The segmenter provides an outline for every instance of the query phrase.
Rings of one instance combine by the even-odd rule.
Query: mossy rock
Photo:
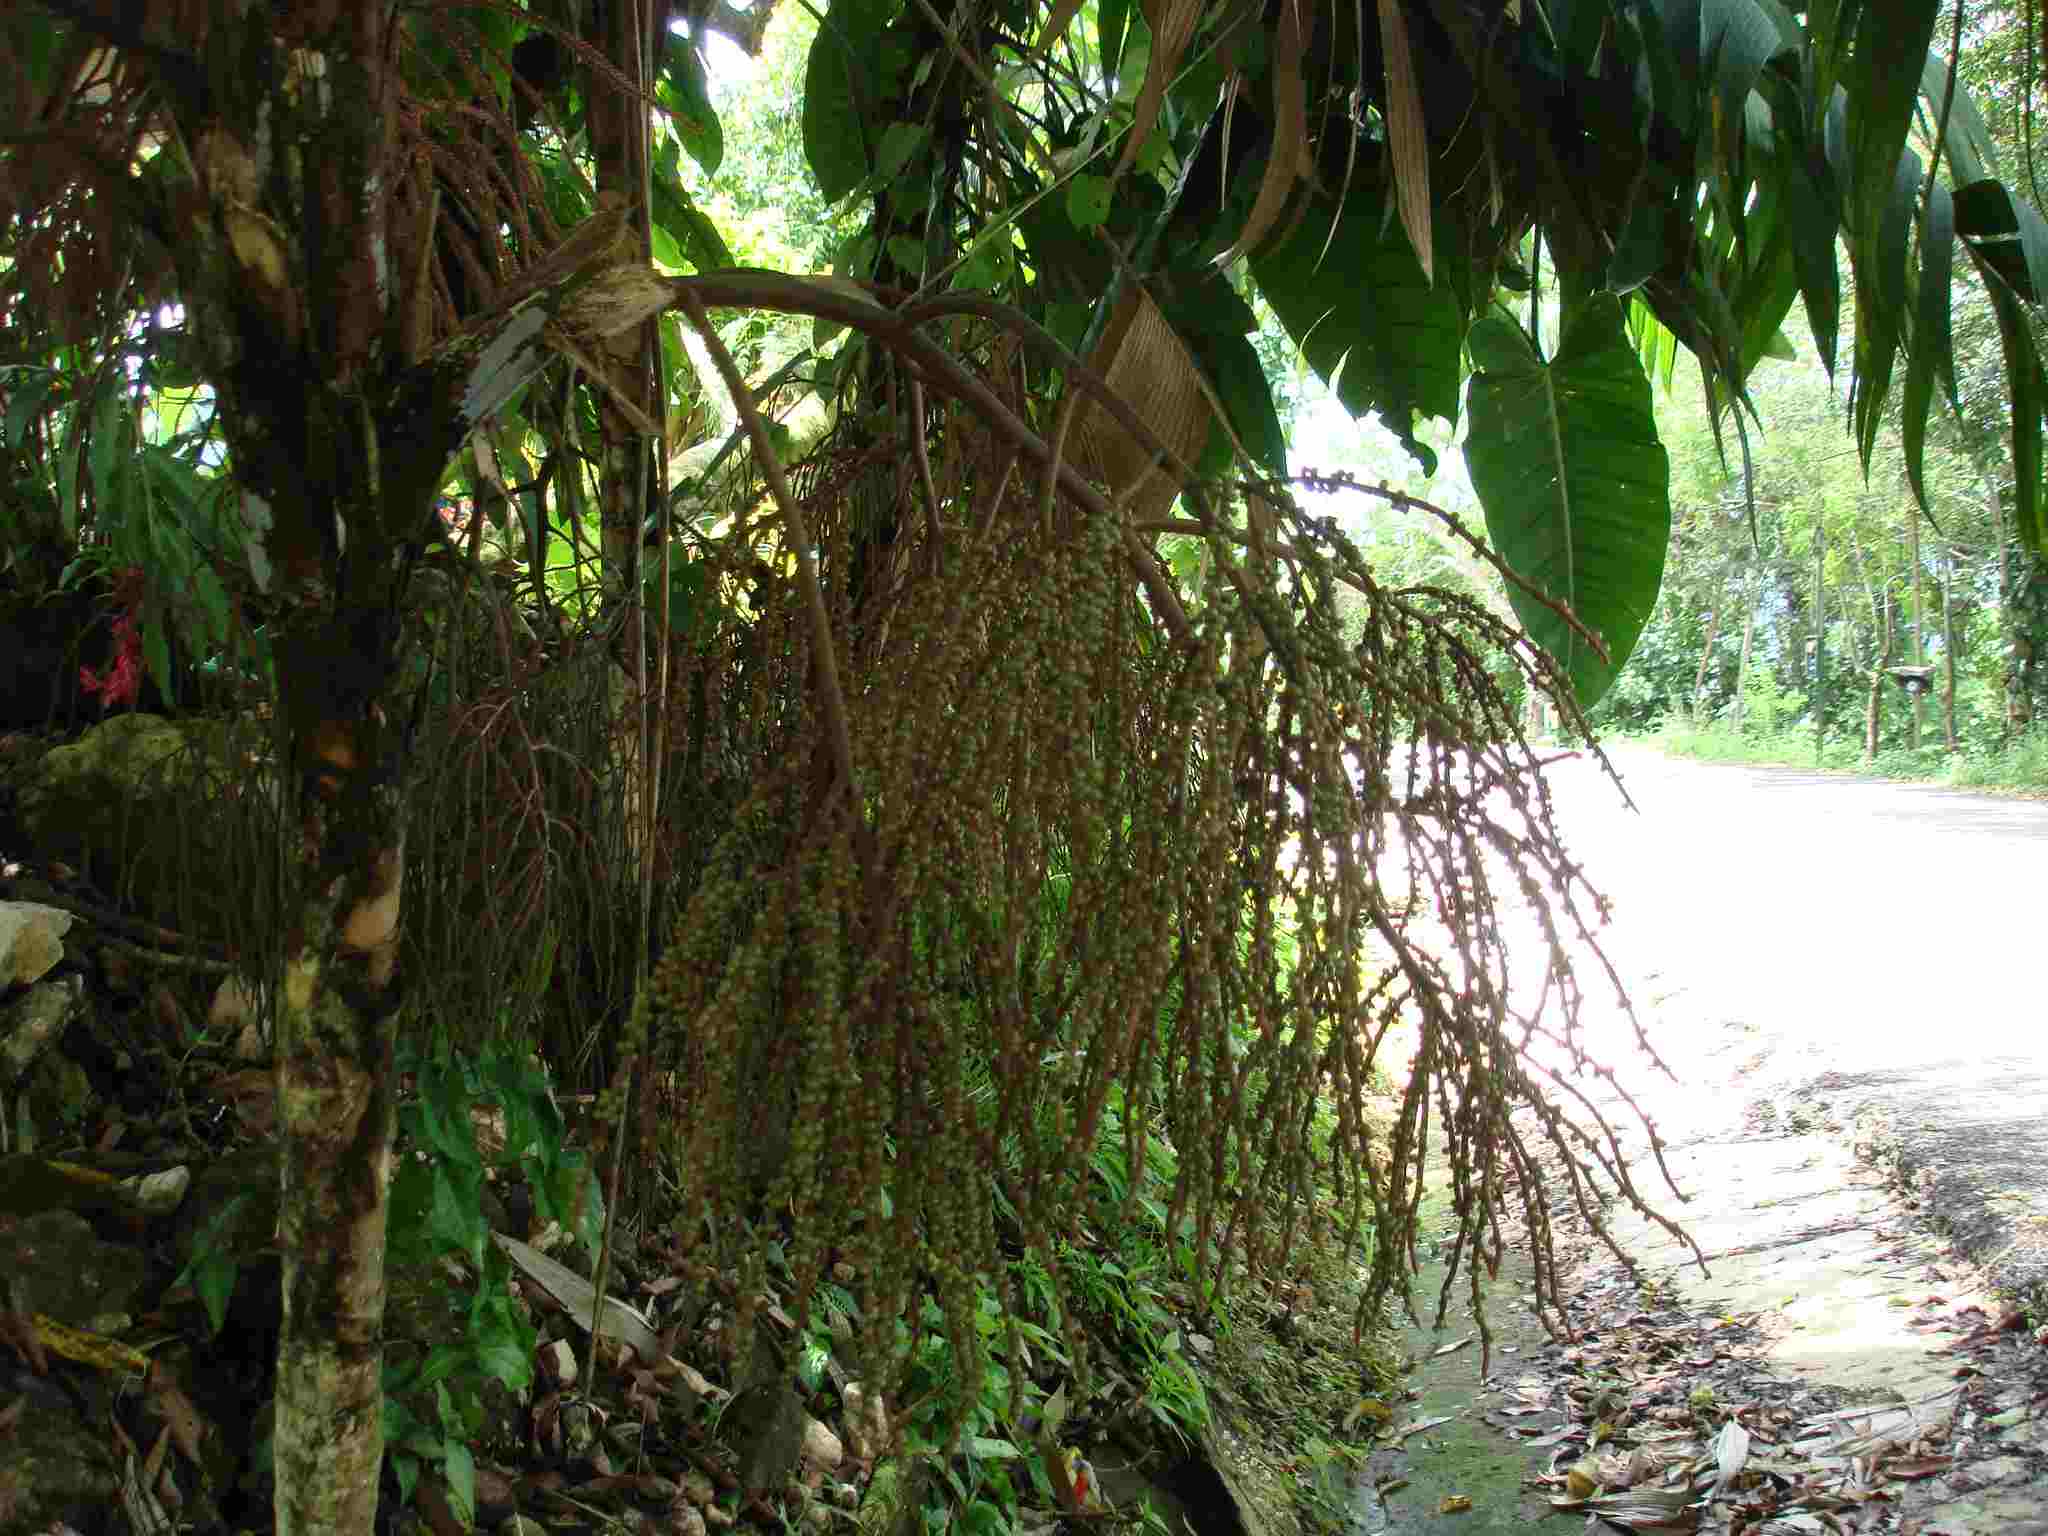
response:
[[[219,720],[174,721],[136,712],[107,720],[24,768],[15,780],[15,812],[21,830],[38,856],[72,865],[133,912],[171,927],[218,940],[248,933],[275,858],[275,813],[256,794],[269,742],[249,723]]]

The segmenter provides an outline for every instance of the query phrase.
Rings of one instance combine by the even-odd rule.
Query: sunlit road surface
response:
[[[2048,1009],[2041,984],[2048,936],[2036,890],[2048,867],[2048,803],[1803,772],[1680,763],[1642,749],[1612,754],[1637,811],[1632,811],[1590,757],[1557,764],[1547,774],[1566,846],[1615,904],[1605,941],[1656,1043],[1683,1081],[1660,1084],[1633,1063],[1614,1010],[1591,1009],[1589,1040],[1597,1054],[1644,1088],[1660,1124],[1672,1135],[1737,1119],[1748,1102],[1793,1088],[1823,1095],[1834,1118],[1887,1125],[1908,1168],[1918,1168],[1964,1248],[2016,1287],[2048,1281]]]
[[[2048,1061],[2039,973],[2048,931],[2033,891],[2048,867],[2048,803],[1801,772],[1685,763],[1637,749],[1611,754],[1637,810],[1632,813],[1590,756],[1556,764],[1546,773],[1567,847],[1615,903],[1613,944],[1662,1038],[1690,1022],[1752,1025],[1789,1069],[1876,1070],[1989,1055]]]
[[[1609,752],[1634,809],[1591,755],[1561,755],[1545,772],[1565,850],[1613,907],[1596,936],[1675,1082],[1649,1067],[1598,960],[1585,944],[1568,945],[1586,1000],[1578,1041],[1592,1060],[1610,1067],[1671,1137],[1730,1121],[1767,1094],[1824,1081],[1845,1120],[1872,1104],[1896,1115],[1903,1135],[1917,1127],[1967,1149],[1975,1130],[2023,1163],[1990,1167],[1986,1179],[2048,1189],[2048,1013],[2039,983],[2048,937],[2031,885],[2048,871],[2048,803],[1780,769],[1695,764],[1627,747]],[[1532,915],[1518,901],[1505,912],[1511,1006],[1526,1011],[1542,994],[1546,947]],[[1455,950],[1426,910],[1408,925],[1411,936],[1446,958]],[[1504,793],[1488,796],[1488,814],[1517,834],[1526,824]],[[1540,1038],[1527,1054],[1546,1067],[1564,1068],[1567,1053]],[[1399,854],[1382,861],[1382,880],[1399,891]],[[1491,858],[1495,891],[1511,894],[1514,884]]]

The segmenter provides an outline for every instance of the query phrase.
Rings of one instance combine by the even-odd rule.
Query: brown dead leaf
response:
[[[142,1459],[137,1479],[145,1486],[153,1486],[161,1475],[171,1442],[171,1429],[166,1425],[158,1434],[147,1453]]]
[[[256,1139],[267,1137],[276,1125],[276,1077],[270,1069],[251,1068],[222,1076],[214,1082],[210,1097],[231,1107],[245,1133]]]
[[[1412,56],[1402,0],[1378,0],[1386,79],[1388,149],[1394,174],[1399,212],[1426,279],[1433,282],[1433,241],[1429,184],[1429,150],[1419,85]]]
[[[1933,1476],[1947,1470],[1954,1463],[1951,1456],[1929,1456],[1920,1458],[1885,1462],[1881,1468],[1881,1475],[1900,1480],[1918,1480]]]
[[[148,1396],[151,1406],[164,1421],[168,1432],[181,1454],[194,1465],[202,1465],[202,1447],[207,1427],[203,1417],[163,1366],[153,1363],[147,1371]]]
[[[1270,68],[1272,82],[1274,131],[1262,180],[1242,229],[1233,244],[1215,259],[1217,267],[1228,267],[1244,254],[1256,249],[1275,225],[1293,193],[1299,177],[1309,167],[1311,159],[1307,136],[1307,95],[1303,67],[1310,27],[1306,0],[1281,0]]]
[[[1203,0],[1146,0],[1141,9],[1152,32],[1152,45],[1146,75],[1134,106],[1132,128],[1114,174],[1119,177],[1129,168],[1156,126],[1167,88],[1178,72],[1204,10]]]
[[[1691,1530],[1697,1526],[1697,1513],[1691,1508],[1692,1494],[1684,1489],[1629,1489],[1582,1499],[1551,1499],[1553,1509],[1584,1510],[1601,1520],[1633,1531],[1660,1530]]]

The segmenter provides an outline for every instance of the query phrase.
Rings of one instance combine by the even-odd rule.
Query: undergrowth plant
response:
[[[523,1178],[540,1220],[559,1224],[594,1259],[603,1225],[603,1203],[581,1153],[567,1146],[566,1128],[545,1075],[529,1054],[503,1041],[471,1053],[454,1051],[444,1040],[404,1050],[401,1066],[415,1086],[399,1110],[402,1159],[394,1179],[387,1244],[393,1262],[407,1268],[459,1262],[471,1281],[456,1338],[413,1360],[386,1356],[385,1405],[387,1450],[403,1496],[409,1499],[422,1462],[437,1464],[464,1519],[473,1513],[475,1469],[471,1446],[483,1418],[485,1383],[495,1381],[516,1393],[531,1385],[536,1332],[512,1301],[510,1264],[491,1234],[483,1198],[485,1179],[495,1170]],[[488,1151],[479,1145],[474,1116],[489,1115],[495,1128]]]

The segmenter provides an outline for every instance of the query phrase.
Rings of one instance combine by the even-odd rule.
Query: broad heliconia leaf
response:
[[[1455,281],[1430,283],[1405,233],[1370,187],[1354,185],[1340,215],[1327,199],[1315,198],[1285,238],[1252,255],[1251,270],[1261,292],[1308,361],[1355,417],[1375,413],[1430,473],[1436,456],[1413,435],[1417,415],[1455,420],[1458,407],[1460,344],[1464,323]],[[1463,254],[1445,243],[1449,221],[1439,216],[1435,226],[1440,274]]]
[[[1632,650],[1656,603],[1670,534],[1669,465],[1657,436],[1650,387],[1629,337],[1619,300],[1603,293],[1585,301],[1568,316],[1556,357],[1545,362],[1515,319],[1499,308],[1473,325],[1469,341],[1473,363],[1465,457],[1494,548],[1513,572],[1549,597],[1566,605],[1606,648],[1605,659],[1552,609],[1511,583],[1509,597],[1526,630],[1562,665],[1583,707],[1603,696]]]

